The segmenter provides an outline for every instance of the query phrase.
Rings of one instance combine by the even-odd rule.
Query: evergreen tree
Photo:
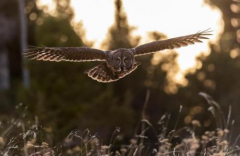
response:
[[[177,70],[176,57],[178,56],[173,51],[169,53],[167,52],[160,52],[156,55],[161,58],[156,64],[152,64],[153,55],[147,55],[143,57],[136,58],[136,61],[143,63],[130,75],[126,76],[125,78],[113,83],[114,91],[114,95],[119,98],[119,102],[123,103],[125,99],[130,99],[132,107],[137,114],[135,120],[135,125],[133,125],[131,129],[135,129],[138,124],[138,120],[141,116],[142,108],[144,103],[147,90],[150,90],[151,94],[149,101],[149,105],[146,110],[147,119],[151,120],[155,124],[160,117],[160,116],[164,114],[164,111],[168,111],[172,112],[173,110],[178,111],[178,106],[174,104],[171,98],[168,94],[170,92],[169,88],[174,87],[170,75],[168,74]],[[131,35],[134,28],[128,24],[126,15],[123,9],[122,2],[121,0],[115,0],[115,23],[109,30],[108,38],[105,42],[104,46],[108,45],[106,49],[113,50],[119,48],[131,48],[135,47],[139,43],[140,39],[139,37],[134,37]],[[166,39],[166,36],[164,34],[157,32],[150,32],[149,34],[151,39],[155,41],[155,40]],[[163,68],[167,66],[169,68]]]
[[[184,123],[190,124],[192,119],[198,119],[202,121],[204,127],[207,128],[211,127],[216,128],[216,118],[212,118],[206,113],[209,106],[201,100],[199,100],[198,92],[205,92],[212,96],[216,101],[218,101],[224,111],[225,116],[228,114],[229,106],[232,105],[232,111],[233,117],[231,118],[236,120],[234,131],[236,132],[240,130],[239,122],[240,120],[237,110],[239,109],[240,97],[240,92],[239,88],[240,84],[240,56],[240,48],[239,31],[240,25],[236,23],[236,20],[239,20],[240,14],[235,10],[240,9],[239,3],[236,1],[226,1],[208,0],[206,1],[210,6],[219,8],[222,13],[222,17],[224,22],[224,31],[220,37],[220,39],[218,43],[210,45],[211,47],[211,53],[207,57],[203,56],[199,56],[197,61],[201,64],[201,68],[196,70],[194,73],[190,73],[186,75],[189,84],[185,87],[180,89],[179,92],[178,97],[182,97],[181,103],[187,107],[189,107],[186,119],[191,119]],[[195,111],[198,109],[200,111]]]
[[[120,48],[129,48],[133,47],[137,45],[139,40],[139,37],[134,37],[132,36],[132,32],[134,29],[134,28],[128,25],[127,17],[123,9],[122,1],[120,0],[115,0],[115,22],[113,26],[109,29],[109,31],[107,39],[103,45],[104,47],[105,45],[107,49],[112,50]]]

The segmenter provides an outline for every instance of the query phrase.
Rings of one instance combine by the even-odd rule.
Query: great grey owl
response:
[[[37,47],[28,49],[24,54],[27,58],[31,59],[47,61],[54,61],[58,62],[63,61],[77,62],[96,61],[102,61],[104,62],[98,65],[93,68],[84,72],[91,78],[100,82],[106,82],[104,83],[116,81],[131,73],[133,71],[141,64],[135,61],[135,57],[142,55],[149,54],[166,49],[172,49],[181,47],[193,44],[197,42],[203,42],[199,39],[209,39],[205,36],[211,35],[208,30],[204,30],[206,31],[199,32],[195,34],[188,35],[165,40],[156,41],[141,45],[134,48],[127,49],[125,48],[115,49],[117,50],[104,51],[96,49],[84,47]]]

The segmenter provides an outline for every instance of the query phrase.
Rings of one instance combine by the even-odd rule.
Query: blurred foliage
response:
[[[177,55],[174,51],[167,51],[155,54],[158,60],[154,60],[151,55],[135,59],[143,64],[130,75],[114,83],[104,84],[94,81],[86,76],[83,72],[97,64],[93,62],[83,63],[70,63],[66,62],[56,63],[49,62],[27,61],[27,65],[30,73],[31,80],[31,84],[29,88],[21,88],[16,91],[10,90],[5,96],[9,98],[4,100],[2,106],[3,110],[10,108],[9,103],[15,103],[22,102],[30,107],[28,109],[32,117],[38,116],[40,124],[46,127],[49,131],[55,135],[54,139],[59,141],[68,134],[71,130],[76,128],[83,129],[89,128],[93,133],[98,132],[101,136],[110,138],[111,133],[117,125],[122,128],[122,133],[127,136],[134,132],[134,128],[138,125],[147,90],[150,90],[150,96],[146,110],[146,118],[152,123],[156,123],[161,116],[167,112],[173,114],[169,123],[169,129],[174,128],[180,105],[183,106],[181,117],[185,120],[179,122],[179,126],[192,124],[190,123],[196,119],[200,121],[202,126],[201,132],[216,126],[211,116],[207,115],[208,107],[206,103],[197,96],[200,91],[207,92],[222,105],[225,114],[227,114],[230,103],[233,109],[234,118],[239,124],[240,118],[238,112],[240,100],[240,68],[240,30],[239,13],[240,8],[239,4],[234,1],[228,1],[206,0],[206,3],[213,7],[217,7],[222,12],[224,23],[224,31],[219,40],[216,44],[211,44],[211,53],[207,56],[199,56],[197,60],[201,66],[193,72],[187,74],[186,77],[188,83],[186,87],[174,83],[172,79],[178,68],[176,61]],[[37,8],[35,0],[27,0],[26,12],[28,17],[29,30],[29,44],[36,46],[90,46],[86,40],[84,34],[84,30],[81,23],[79,23],[77,29],[71,23],[74,13],[70,6],[70,0],[54,0],[55,4],[55,11],[52,15]],[[141,37],[131,35],[135,28],[129,25],[127,21],[127,17],[123,9],[122,0],[115,0],[115,22],[109,30],[107,37],[103,44],[103,48],[112,50],[119,48],[129,48],[137,46],[140,43]],[[163,33],[157,32],[149,32],[149,37],[153,40],[165,39],[167,37]],[[240,131],[240,126],[236,126],[236,131]],[[15,92],[17,93],[17,97],[13,98]]]
[[[187,114],[189,115],[185,118],[188,123],[195,118],[199,118],[205,127],[207,128],[210,126],[215,126],[215,122],[211,121],[209,116],[206,116],[207,106],[198,99],[197,94],[200,91],[206,92],[212,96],[219,102],[223,109],[225,114],[227,114],[231,105],[233,117],[236,121],[234,128],[235,136],[240,129],[239,123],[240,121],[240,117],[237,110],[239,109],[240,97],[240,92],[239,88],[240,84],[240,29],[240,3],[236,1],[228,1],[206,0],[207,3],[211,6],[219,9],[222,13],[223,18],[224,22],[224,32],[221,34],[220,39],[216,44],[210,44],[211,52],[207,57],[199,56],[197,60],[201,66],[201,67],[194,72],[186,75],[186,78],[188,82],[187,86],[179,89],[177,96],[181,97],[180,104],[190,107]]]
[[[123,9],[122,2],[121,0],[115,0],[115,9],[116,7],[115,14],[115,22],[113,26],[109,29],[109,31],[107,39],[103,45],[104,46],[106,46],[108,50],[112,50],[120,48],[131,48],[137,45],[140,39],[139,37],[133,37],[132,34],[131,34],[134,29],[134,27],[129,26],[127,21],[127,17]]]

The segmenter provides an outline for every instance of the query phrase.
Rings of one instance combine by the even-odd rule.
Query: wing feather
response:
[[[163,50],[167,49],[171,49],[178,48],[190,45],[197,43],[197,42],[202,43],[201,39],[210,39],[205,36],[211,35],[213,35],[209,33],[211,32],[209,29],[198,33],[185,36],[178,37],[170,39],[158,41],[156,41],[141,45],[137,47],[133,48],[133,50],[135,54],[135,56],[143,55],[152,53]]]
[[[30,60],[34,60],[53,61],[59,62],[62,61],[78,62],[93,61],[105,61],[106,59],[106,53],[103,51],[96,49],[84,47],[35,47],[29,49],[24,52],[25,57],[29,58]]]

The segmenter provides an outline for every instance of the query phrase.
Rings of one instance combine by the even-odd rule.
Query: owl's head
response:
[[[114,72],[118,73],[125,72],[131,69],[135,61],[134,56],[132,51],[128,49],[118,49],[116,50],[115,50],[111,52],[110,53],[108,63],[110,67],[113,71]]]

